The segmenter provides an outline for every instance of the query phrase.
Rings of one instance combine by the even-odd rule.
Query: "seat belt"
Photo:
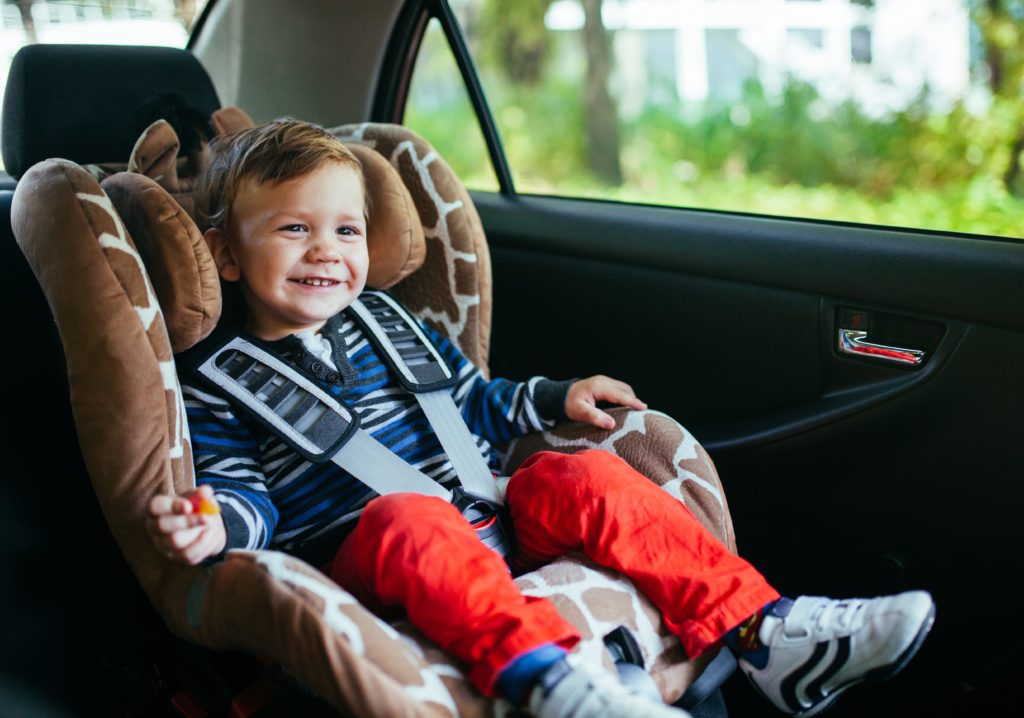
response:
[[[430,423],[464,488],[469,492],[500,505],[503,501],[493,476],[449,390],[457,378],[418,324],[397,301],[384,292],[369,289],[350,305],[357,320],[406,390],[413,394]]]
[[[342,401],[321,389],[313,380],[258,345],[239,336],[232,337],[199,362],[195,371],[227,394],[305,459],[318,463],[332,461],[380,495],[403,492],[437,496],[454,504],[473,526],[481,540],[504,557],[510,553],[510,536],[496,483],[449,391],[457,377],[412,317],[388,295],[370,289],[352,303],[355,318],[403,386],[415,396],[463,485],[451,492],[403,460],[360,427],[358,414]]]
[[[333,461],[379,494],[410,492],[435,496],[451,501],[452,493],[407,463],[359,427],[359,416],[342,402],[321,389],[316,383],[264,349],[241,337],[234,337],[219,347],[196,367],[197,372],[247,409],[294,450],[311,462]]]

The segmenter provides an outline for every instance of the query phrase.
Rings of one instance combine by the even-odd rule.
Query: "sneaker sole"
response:
[[[873,669],[865,673],[862,677],[849,682],[838,687],[825,700],[806,711],[793,714],[797,718],[809,718],[818,715],[832,706],[835,702],[847,689],[866,682],[880,682],[892,678],[905,668],[917,653],[934,624],[936,610],[934,603],[912,642],[896,660],[888,665]]]

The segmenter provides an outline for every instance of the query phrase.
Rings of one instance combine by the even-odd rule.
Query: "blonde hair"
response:
[[[329,161],[350,167],[358,173],[366,197],[365,181],[360,160],[343,144],[319,125],[287,118],[283,118],[217,138],[211,144],[212,158],[197,187],[197,218],[203,231],[210,228],[225,229],[229,219],[230,209],[244,181],[250,179],[260,183],[277,183],[305,175],[316,170]]]

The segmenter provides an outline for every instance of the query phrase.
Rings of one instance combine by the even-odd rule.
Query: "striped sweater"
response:
[[[330,559],[339,542],[374,492],[334,463],[313,464],[301,457],[270,431],[225,400],[221,393],[190,374],[181,376],[198,484],[208,484],[214,489],[227,529],[227,548],[271,548],[289,551],[319,565]],[[332,344],[335,372],[311,355],[298,338],[291,337],[270,344],[277,355],[317,376],[321,387],[342,399],[358,413],[362,428],[414,467],[450,489],[458,483],[453,468],[414,397],[402,388],[346,310],[327,323],[321,333]],[[450,390],[490,467],[497,469],[497,458],[492,446],[528,432],[545,429],[564,416],[564,401],[569,382],[552,382],[538,376],[522,383],[501,379],[488,380],[445,338],[426,326],[424,330],[457,375],[457,384]]]

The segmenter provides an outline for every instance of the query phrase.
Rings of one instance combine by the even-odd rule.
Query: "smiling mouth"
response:
[[[291,281],[308,286],[314,286],[318,287],[325,286],[332,286],[342,283],[338,280],[317,278],[299,278],[297,279],[291,279]]]

